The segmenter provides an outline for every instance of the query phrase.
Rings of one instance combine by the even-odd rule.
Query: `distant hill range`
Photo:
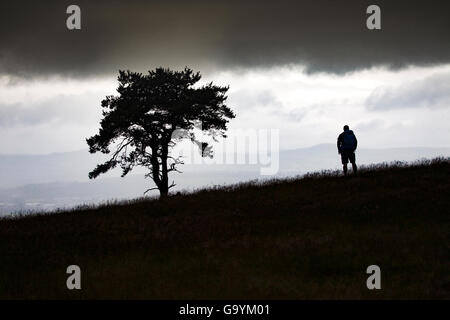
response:
[[[87,203],[97,203],[115,199],[121,199],[141,197],[145,190],[153,186],[153,181],[143,178],[143,170],[138,171],[124,178],[120,178],[120,169],[95,180],[89,180],[87,174],[98,163],[105,159],[104,155],[90,154],[85,150],[72,152],[48,154],[49,155],[0,155],[0,214],[5,214],[10,212],[36,210],[52,210],[56,208],[69,207]],[[272,176],[260,176],[260,165],[251,165],[224,164],[220,165],[189,165],[179,166],[183,173],[171,175],[177,184],[173,191],[188,190],[216,185],[228,184],[256,179],[266,179]],[[279,155],[279,171],[277,176],[287,176],[300,175],[308,172],[328,169],[332,170],[341,168],[340,160],[334,144],[322,144],[307,148],[281,151]],[[450,148],[415,148],[365,149],[358,149],[357,156],[357,163],[364,164],[398,161],[412,161],[424,158],[432,158],[440,156],[450,157]]]

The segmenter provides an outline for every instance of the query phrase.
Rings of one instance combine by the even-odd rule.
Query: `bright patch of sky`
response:
[[[450,147],[450,64],[431,67],[412,67],[398,71],[381,68],[374,68],[341,75],[333,75],[325,73],[307,74],[302,66],[288,66],[265,69],[253,69],[238,71],[226,71],[204,75],[203,82],[213,82],[220,85],[230,85],[228,104],[238,116],[229,123],[230,132],[242,129],[278,129],[280,134],[280,149],[301,148],[323,143],[334,143],[344,124],[348,124],[355,131],[361,146],[374,148],[423,146],[436,147]],[[97,132],[101,115],[100,101],[107,95],[116,94],[116,79],[92,79],[84,81],[58,78],[20,82],[0,76],[0,153],[39,154],[87,149],[85,138]]]

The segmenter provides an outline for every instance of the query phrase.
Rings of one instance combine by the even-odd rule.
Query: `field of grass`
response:
[[[245,184],[202,190],[192,194],[178,194],[162,200],[140,200],[57,213],[0,220],[0,299],[100,299],[369,299],[450,298],[450,159],[437,159],[412,165],[383,165],[362,169],[358,175],[346,178],[332,172],[264,183],[253,182]],[[67,290],[66,285],[66,267],[73,264],[79,265],[82,273],[82,290]],[[381,268],[381,290],[368,290],[366,286],[366,267],[374,264]]]

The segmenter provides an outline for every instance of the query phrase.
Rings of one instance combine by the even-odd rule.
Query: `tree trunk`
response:
[[[168,196],[168,186],[162,186],[159,188],[160,194],[160,199],[164,198]]]
[[[168,172],[164,172],[164,161],[162,158],[162,168],[160,168],[160,164],[158,158],[158,146],[153,144],[152,149],[151,163],[152,167],[152,177],[157,187],[160,192],[160,198],[165,198],[168,194],[168,179],[164,178],[167,177],[167,173]],[[166,171],[167,171],[167,156],[165,162]],[[160,179],[160,171],[162,176]]]
[[[168,161],[168,145],[164,144],[162,145],[161,164],[161,172],[162,176],[161,181],[161,186],[159,187],[160,193],[160,197],[162,198],[167,196],[169,191],[168,176],[167,159]]]

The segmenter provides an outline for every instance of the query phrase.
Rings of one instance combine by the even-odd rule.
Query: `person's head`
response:
[[[346,124],[343,128],[344,131],[349,131],[349,126],[347,125]]]

